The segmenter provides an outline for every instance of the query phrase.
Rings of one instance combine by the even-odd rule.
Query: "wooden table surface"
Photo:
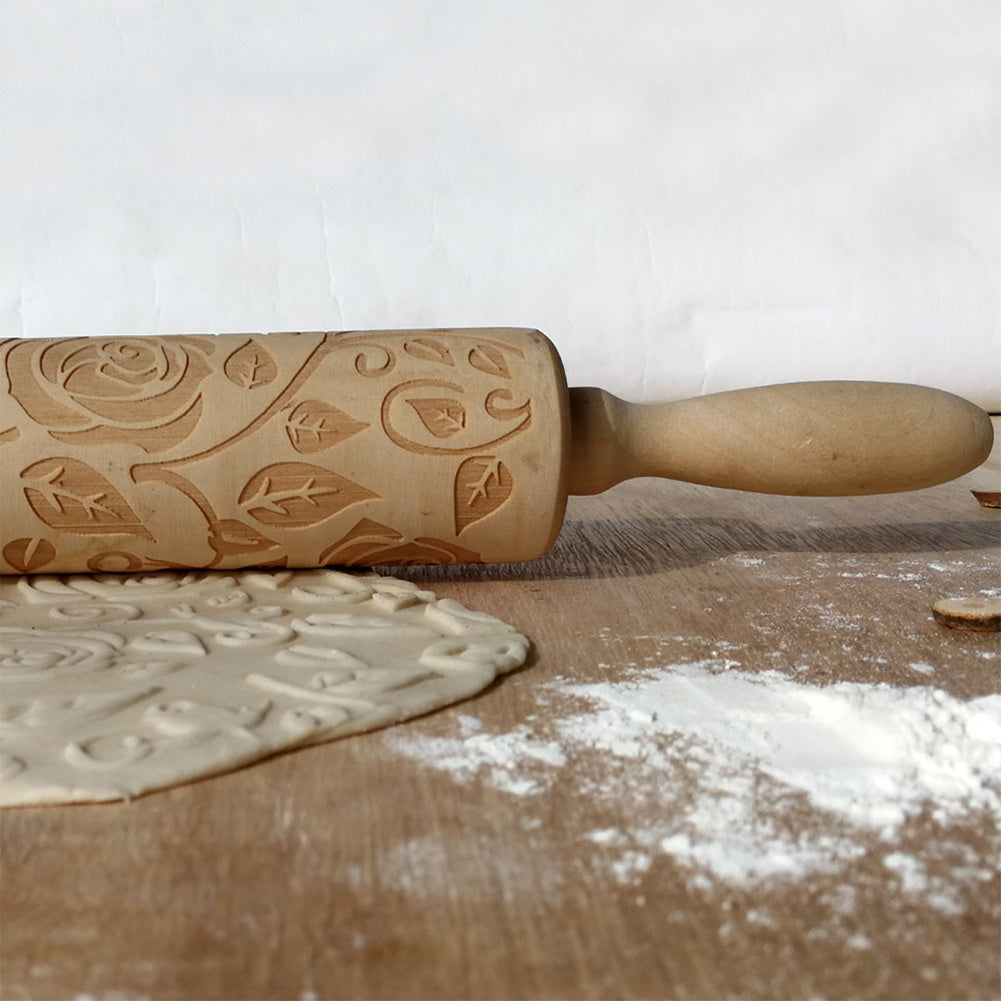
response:
[[[525,566],[398,571],[515,625],[534,642],[529,663],[474,699],[393,728],[285,755],[231,774],[119,804],[11,809],[2,813],[1,968],[3,999],[262,998],[998,998],[1001,908],[996,821],[986,810],[941,820],[930,808],[906,820],[889,842],[877,830],[845,829],[838,849],[806,871],[756,878],[655,847],[642,832],[668,830],[683,798],[678,788],[640,787],[629,776],[644,763],[580,741],[558,743],[559,725],[587,708],[569,686],[621,683],[638,674],[695,663],[753,673],[776,671],[812,689],[840,682],[907,688],[931,685],[963,701],[1001,691],[997,635],[946,630],[929,615],[933,600],[999,587],[999,512],[978,506],[969,489],[998,490],[997,452],[991,463],[958,482],[911,494],[859,499],[798,499],[745,495],[669,482],[633,481],[596,498],[572,499],[564,535],[548,558]],[[844,824],[794,796],[782,809],[782,844],[825,845],[817,827]],[[737,762],[730,806],[768,823],[767,803],[742,803],[760,784]],[[688,780],[698,789],[698,758]]]

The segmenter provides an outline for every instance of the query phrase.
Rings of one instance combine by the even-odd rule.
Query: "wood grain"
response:
[[[572,499],[567,528],[552,554],[531,565],[396,571],[518,626],[535,644],[530,664],[472,701],[397,728],[285,755],[239,772],[123,804],[9,810],[3,813],[0,964],[2,998],[546,998],[991,998],[999,996],[1000,880],[971,881],[951,911],[902,889],[875,834],[858,857],[806,879],[765,881],[749,887],[693,875],[666,854],[629,880],[620,880],[582,833],[629,824],[630,803],[589,797],[579,790],[598,757],[568,761],[559,778],[536,796],[512,795],[474,775],[468,782],[398,752],[395,739],[455,735],[459,715],[475,717],[491,733],[505,733],[530,718],[540,733],[547,724],[547,685],[560,678],[591,682],[622,679],[637,667],[672,665],[723,642],[740,646],[744,672],[797,663],[808,683],[848,680],[900,687],[927,683],[909,665],[934,664],[934,685],[963,700],[999,691],[997,636],[944,630],[931,617],[932,601],[998,586],[999,515],[978,505],[969,490],[997,490],[1000,468],[996,454],[988,465],[955,483],[907,495],[843,500],[760,497],[674,483],[636,481],[597,497]],[[987,815],[942,832],[929,814],[908,821],[899,837],[906,850],[946,867],[950,851],[993,864],[996,832]],[[818,608],[849,618],[858,628],[847,638]]]

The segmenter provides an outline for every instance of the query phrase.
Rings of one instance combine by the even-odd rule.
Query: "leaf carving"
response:
[[[330,518],[352,504],[379,498],[376,494],[328,469],[310,464],[293,462],[269,465],[250,478],[240,493],[238,502],[251,517],[264,524],[293,528],[310,526]]]
[[[109,481],[83,462],[67,457],[43,459],[24,469],[21,474],[26,499],[36,515],[51,527],[75,534],[127,534],[153,542],[153,538],[124,498]]]
[[[438,398],[414,398],[406,401],[414,410],[427,430],[437,438],[447,438],[461,431],[466,425],[466,411],[464,406],[459,400]]]
[[[490,375],[508,379],[511,378],[510,368],[503,354],[497,347],[487,344],[479,344],[470,351],[468,358],[470,365]]]
[[[0,445],[6,444],[16,441],[20,436],[20,430],[15,426],[0,431]]]
[[[456,474],[454,486],[455,523],[457,535],[470,526],[495,511],[508,500],[513,490],[513,479],[509,470],[499,459],[493,456],[475,456],[467,459],[461,464]]]
[[[366,556],[404,541],[404,536],[393,528],[367,518],[363,518],[341,538],[322,552],[318,561],[320,565],[336,564],[344,566],[365,565]]]
[[[262,554],[278,548],[279,544],[263,535],[252,527],[236,519],[223,519],[212,524],[208,542],[212,549],[221,557],[252,554]]]
[[[483,563],[479,553],[463,548],[450,541],[426,537],[410,540],[393,528],[366,518],[361,520],[345,535],[321,553],[318,561],[321,565],[334,564],[345,566],[412,565],[450,565],[466,563]]]
[[[404,349],[408,354],[420,359],[450,366],[454,366],[455,362],[447,345],[437,339],[429,338],[416,338],[408,341],[404,345]]]
[[[244,344],[233,352],[226,360],[223,367],[224,373],[231,382],[246,389],[254,389],[262,387],[274,381],[278,374],[277,364],[269,352],[255,340],[249,338]]]
[[[354,435],[369,425],[352,417],[338,408],[319,400],[308,400],[295,407],[286,421],[286,432],[293,447],[301,454],[311,454],[325,450]]]
[[[23,573],[32,573],[38,571],[52,561],[57,554],[53,545],[47,540],[40,538],[20,538],[12,541],[3,547],[2,556],[8,564]]]

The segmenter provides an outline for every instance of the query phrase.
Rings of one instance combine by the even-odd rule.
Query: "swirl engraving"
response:
[[[354,360],[354,367],[358,374],[368,378],[375,378],[387,374],[392,371],[396,363],[396,357],[394,353],[383,345],[370,344],[365,346],[363,350],[359,351]]]
[[[554,423],[549,359],[542,337],[525,331],[430,330],[172,337],[78,338],[0,342],[0,362],[10,387],[0,440],[18,489],[0,524],[0,573],[135,573],[148,570],[313,567],[335,559],[349,565],[507,559],[505,540],[515,540],[527,559],[544,551],[552,536],[549,518],[525,518],[518,511],[551,489],[553,456],[544,434]]]
[[[400,448],[423,455],[443,454],[460,455],[496,447],[514,437],[528,427],[531,420],[531,403],[527,400],[518,411],[518,423],[497,433],[497,417],[488,410],[488,401],[497,399],[495,391],[485,395],[477,408],[462,401],[470,393],[460,384],[430,379],[406,381],[396,386],[386,394],[381,407],[381,424],[388,438]],[[448,445],[437,443],[446,437],[451,441]],[[448,392],[448,399],[440,396],[442,389]]]

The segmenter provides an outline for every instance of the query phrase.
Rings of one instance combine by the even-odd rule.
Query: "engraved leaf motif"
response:
[[[319,523],[337,514],[350,505],[368,500],[378,499],[378,495],[326,468],[310,464],[293,462],[269,465],[250,478],[239,495],[238,502],[251,517],[264,524],[293,528],[305,527]]]
[[[322,451],[343,441],[369,426],[364,422],[357,420],[338,408],[319,400],[308,400],[295,407],[286,421],[286,432],[293,447],[301,454],[310,454]]]
[[[278,548],[278,543],[266,537],[252,527],[236,519],[223,519],[213,523],[208,540],[210,547],[221,557],[235,555],[260,554]]]
[[[508,379],[511,378],[511,372],[506,359],[501,351],[493,345],[485,344],[479,344],[470,351],[468,358],[470,365],[490,375]]]
[[[56,551],[53,545],[47,540],[40,538],[20,538],[12,541],[4,546],[2,554],[6,562],[21,573],[31,573],[39,570],[51,562],[56,557]]]
[[[460,432],[466,425],[466,409],[460,401],[454,399],[432,398],[414,398],[406,401],[413,409],[427,430],[437,438],[447,438]]]
[[[494,456],[475,456],[467,459],[460,465],[455,478],[454,487],[455,522],[457,535],[470,526],[495,511],[509,499],[513,489],[513,479],[507,466]]]
[[[246,389],[255,389],[265,386],[274,381],[278,374],[277,364],[269,352],[261,344],[249,338],[243,345],[230,354],[223,366],[224,373],[231,382]]]
[[[24,469],[21,474],[26,499],[36,515],[51,527],[75,534],[128,534],[153,542],[153,538],[125,499],[110,482],[85,463],[65,456],[41,460]]]
[[[455,363],[450,350],[447,345],[438,339],[424,337],[410,340],[404,344],[404,349],[408,354],[420,359],[450,366],[454,366]]]
[[[395,529],[368,518],[363,518],[346,534],[321,553],[318,561],[321,565],[336,564],[347,566],[360,565],[367,555],[398,544],[404,541],[404,536]]]
[[[319,557],[320,564],[335,564],[347,566],[408,565],[451,565],[459,563],[482,563],[480,554],[445,540],[424,537],[409,540],[394,528],[363,517],[348,533],[325,550]]]

